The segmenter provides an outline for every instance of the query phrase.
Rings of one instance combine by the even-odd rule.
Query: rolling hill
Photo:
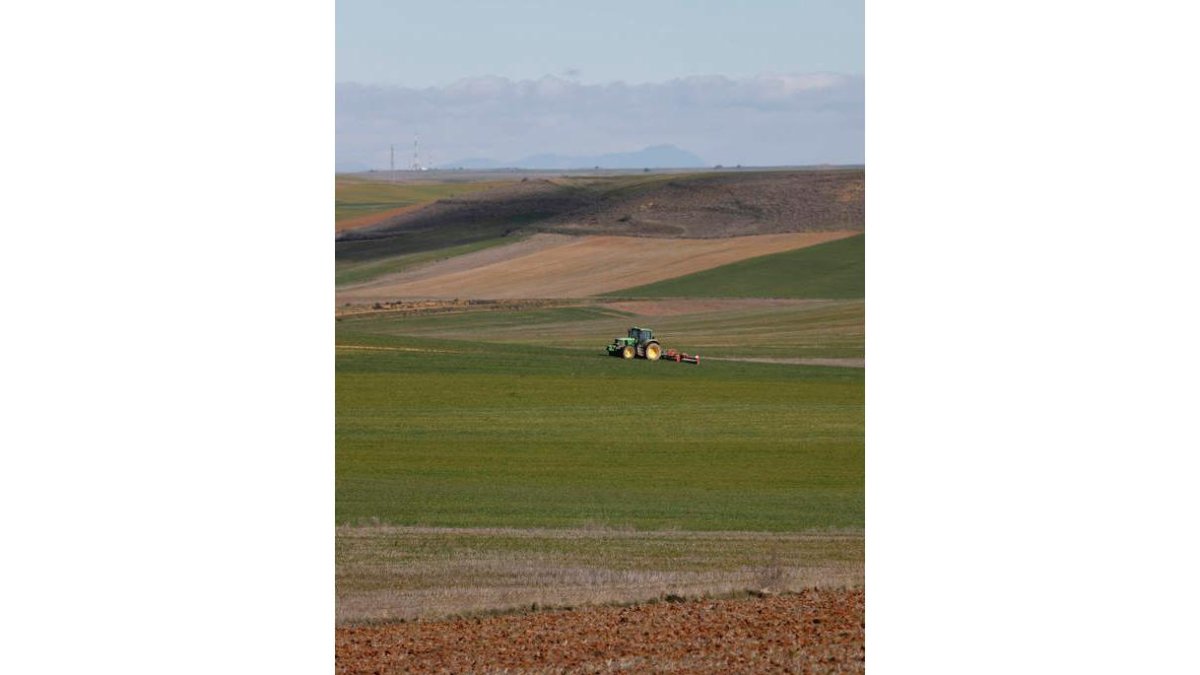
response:
[[[860,169],[822,170],[770,171],[541,179],[527,180],[508,186],[442,199],[419,209],[398,214],[372,226],[343,232],[337,236],[336,254],[339,261],[367,261],[518,234],[549,232],[577,235],[610,235],[667,238],[717,238],[758,234],[864,230],[864,171]]]

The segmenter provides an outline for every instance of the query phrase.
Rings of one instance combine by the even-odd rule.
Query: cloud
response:
[[[424,163],[443,164],[466,158],[486,158],[503,161],[540,153],[586,155],[635,151],[650,145],[671,144],[702,156],[710,164],[770,165],[863,162],[863,77],[827,73],[763,75],[751,78],[698,76],[645,84],[612,83],[588,84],[557,76],[517,81],[495,76],[464,79],[444,87],[408,88],[339,83],[336,88],[337,122],[337,160],[340,167],[387,168],[390,144],[407,148],[419,133]]]

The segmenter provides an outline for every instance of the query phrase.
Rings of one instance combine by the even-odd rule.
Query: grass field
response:
[[[625,297],[766,297],[789,298],[864,298],[864,256],[865,234],[801,249],[763,256],[680,277],[642,286],[610,292],[605,295]]]
[[[764,589],[861,586],[864,514],[863,377],[862,370],[705,361],[699,366],[615,359],[601,354],[597,344],[586,350],[401,335],[405,321],[385,316],[338,323],[336,513],[338,622],[347,625],[369,620],[442,616],[520,607],[592,604],[652,599],[671,593],[692,597]],[[584,306],[522,312],[488,311],[410,318],[436,334],[438,322],[454,322],[477,339],[527,324],[530,315],[586,324],[609,310]]]
[[[564,350],[485,347],[455,349],[450,343],[408,343],[405,348],[446,351],[339,350],[337,361],[337,521],[468,527],[577,527],[593,525],[646,529],[797,531],[816,528],[861,528],[863,523],[862,371],[850,369],[790,367],[722,362],[696,367],[614,359],[595,353],[584,356]]]
[[[691,313],[651,316],[636,314],[598,303],[577,306],[519,311],[474,311],[404,317],[385,314],[339,322],[339,332],[360,344],[403,344],[408,338],[429,338],[523,345],[530,349],[545,347],[572,349],[595,354],[616,335],[624,335],[629,325],[649,325],[668,347],[714,357],[862,358],[864,354],[864,303],[860,300],[819,300],[786,304],[734,303],[731,307]],[[663,303],[668,307],[689,307],[688,300]]]

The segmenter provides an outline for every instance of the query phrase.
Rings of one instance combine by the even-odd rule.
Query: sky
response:
[[[863,1],[759,1],[743,3],[681,0],[589,2],[526,0],[401,3],[376,0],[336,0],[337,160],[339,171],[388,167],[388,146],[410,148],[414,137],[420,136],[424,164],[439,165],[473,157],[509,162],[534,154],[591,155],[631,151],[668,143],[698,155],[708,164],[757,165],[863,162]]]

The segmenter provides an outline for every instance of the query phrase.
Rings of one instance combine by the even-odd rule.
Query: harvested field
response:
[[[372,261],[340,262],[336,263],[335,284],[337,288],[366,284],[384,276],[397,274],[436,262],[485,250],[489,248],[515,244],[524,238],[520,235],[493,239],[483,239],[460,245],[408,254],[393,256]]]
[[[519,615],[339,628],[336,633],[336,669],[338,673],[481,672],[570,673],[650,672],[655,673],[853,673],[865,671],[865,619],[863,590],[809,590],[775,597],[716,600],[675,601],[620,607],[604,607],[573,611],[545,611]]]
[[[538,234],[528,238],[502,246],[493,247],[440,261],[434,264],[424,265],[401,274],[385,277],[368,284],[349,287],[353,288],[369,288],[421,281],[455,273],[469,271],[499,263],[513,261],[523,261],[534,255],[543,251],[579,243],[581,238],[555,234]]]
[[[337,527],[336,536],[338,625],[384,620],[436,619],[466,613],[524,608],[534,604],[545,607],[592,605],[649,600],[669,594],[692,597],[730,594],[767,589],[776,593],[816,587],[827,588],[862,587],[864,538],[861,531],[788,533],[745,532],[643,531],[602,527],[566,529],[444,528],[371,525]]]
[[[403,298],[484,298],[491,299],[584,297],[686,275],[749,258],[806,247],[859,234],[854,231],[773,234],[719,239],[685,239],[659,240],[631,237],[570,237],[540,234],[513,245],[487,249],[338,291],[337,303],[394,301]]]

